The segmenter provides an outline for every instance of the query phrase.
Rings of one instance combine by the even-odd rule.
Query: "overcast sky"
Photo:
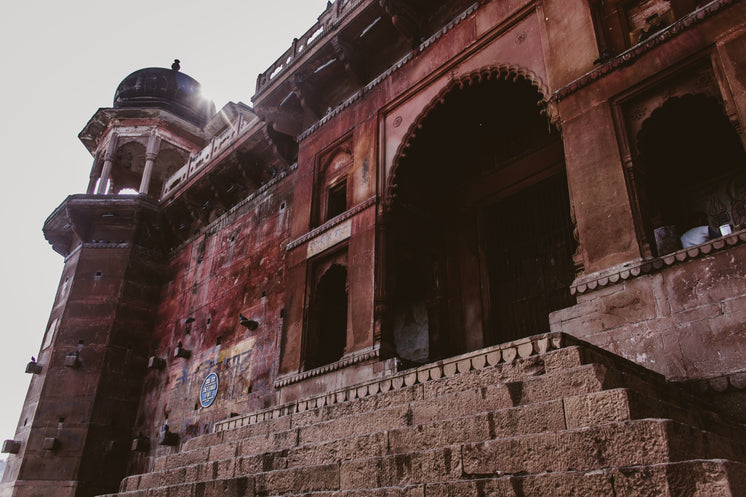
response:
[[[210,2],[187,0],[130,0],[123,2],[100,0],[78,0],[63,2],[49,0],[45,2],[5,2],[0,20],[0,52],[2,56],[0,91],[3,112],[0,121],[0,141],[3,193],[0,198],[3,227],[0,248],[0,376],[4,393],[0,408],[0,441],[13,438],[30,379],[24,372],[26,363],[38,353],[63,265],[63,258],[52,250],[41,234],[44,220],[69,194],[84,193],[92,163],[91,156],[76,137],[99,107],[110,107],[119,82],[133,71],[147,67],[169,67],[175,57],[181,60],[181,70],[202,83],[203,94],[214,101],[218,109],[229,101],[250,103],[257,76],[290,47],[292,40],[310,28],[325,8],[327,0],[214,0]]]

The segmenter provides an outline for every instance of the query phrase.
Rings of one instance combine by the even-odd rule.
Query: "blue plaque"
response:
[[[217,395],[219,383],[218,375],[215,373],[210,373],[203,382],[200,392],[200,403],[202,407],[209,407],[214,401]]]

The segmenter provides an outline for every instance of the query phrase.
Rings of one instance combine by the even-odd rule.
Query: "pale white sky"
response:
[[[229,100],[250,103],[257,76],[290,47],[292,40],[310,28],[325,8],[327,0],[216,0],[209,2],[189,0],[130,0],[123,2],[100,0],[78,0],[63,2],[49,0],[45,2],[5,2],[0,20],[0,52],[2,59],[0,86],[3,114],[0,120],[0,169],[3,187],[0,202],[3,224],[0,252],[0,373],[4,401],[0,402],[0,441],[13,438],[30,379],[24,372],[26,363],[38,353],[63,264],[63,258],[52,251],[41,233],[44,220],[69,194],[85,192],[92,158],[76,136],[99,107],[111,107],[115,90],[122,79],[137,69],[156,66],[169,67],[175,57],[181,60],[181,70],[202,83],[203,93],[220,107]]]

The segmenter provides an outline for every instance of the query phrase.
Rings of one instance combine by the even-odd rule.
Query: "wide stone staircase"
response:
[[[212,434],[188,440],[179,452],[157,459],[152,472],[123,479],[118,497],[306,496],[322,497],[589,496],[702,496],[746,496],[746,429],[711,411],[682,387],[666,382],[663,377],[619,357],[562,334],[545,334],[470,353],[334,392],[223,421]]]

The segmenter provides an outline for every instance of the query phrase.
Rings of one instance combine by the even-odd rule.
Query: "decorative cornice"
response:
[[[619,68],[633,64],[638,59],[645,53],[675,37],[684,31],[706,20],[727,7],[741,0],[714,0],[695,10],[649,38],[637,44],[603,64],[593,69],[576,80],[555,91],[551,100],[558,101],[589,85],[594,81],[607,75]]]
[[[584,294],[629,279],[656,272],[665,268],[718,251],[746,242],[746,230],[741,230],[725,237],[718,238],[696,246],[684,249],[656,258],[628,263],[603,272],[581,277],[575,280],[569,288],[572,295]]]
[[[435,42],[462,22],[470,15],[476,11],[479,6],[479,2],[475,2],[463,12],[454,18],[434,34],[424,41],[415,49],[411,51],[402,58],[396,62],[380,75],[351,96],[334,109],[328,113],[299,136],[297,140],[299,143],[309,136],[357,100],[361,98],[372,90],[389,77],[395,72],[409,62]]]
[[[269,420],[345,402],[368,397],[387,392],[401,389],[455,375],[513,362],[576,344],[581,342],[568,335],[561,333],[546,333],[483,349],[404,371],[399,373],[395,373],[383,378],[350,386],[321,395],[306,398],[242,416],[230,418],[215,424],[214,432],[228,431]]]
[[[283,377],[274,382],[274,388],[281,388],[311,378],[319,376],[380,357],[380,348],[374,347],[343,358],[339,361],[317,368],[288,376]]]
[[[300,246],[349,219],[355,216],[361,212],[376,204],[377,197],[373,196],[363,202],[358,204],[345,212],[333,218],[327,222],[296,239],[288,243],[285,250],[290,251]]]

